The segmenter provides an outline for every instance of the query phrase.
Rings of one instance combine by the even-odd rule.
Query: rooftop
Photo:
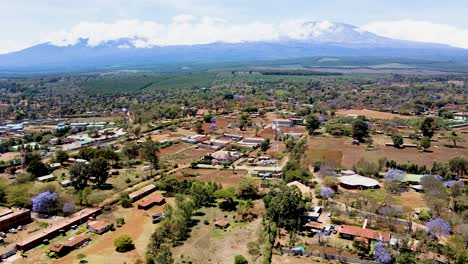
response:
[[[359,237],[362,237],[370,239],[374,239],[378,240],[389,241],[391,237],[391,234],[384,232],[368,229],[364,229],[360,227],[346,225],[342,225],[341,228],[340,233],[347,234]]]
[[[357,186],[374,187],[379,185],[378,181],[371,178],[366,177],[356,174],[352,175],[351,175],[339,177],[340,183],[351,186]]]

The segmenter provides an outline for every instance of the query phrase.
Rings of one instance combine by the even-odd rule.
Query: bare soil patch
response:
[[[241,177],[246,175],[248,173],[244,171],[236,171],[234,174],[232,170],[226,170],[204,169],[182,169],[177,173],[176,177],[179,179],[197,179],[203,182],[208,182],[210,181],[220,183],[223,185],[223,188],[232,187],[237,187],[240,181]],[[195,175],[199,175],[194,177],[185,177],[183,173]]]
[[[365,116],[370,118],[381,119],[392,119],[396,118],[407,119],[412,118],[412,116],[408,116],[390,113],[371,110],[365,109],[360,110],[358,109],[349,109],[347,110],[340,110],[336,111],[337,116],[338,115],[360,115]]]

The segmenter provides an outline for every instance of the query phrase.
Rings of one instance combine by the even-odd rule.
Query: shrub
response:
[[[121,253],[130,251],[134,249],[134,245],[132,240],[130,236],[126,235],[122,235],[114,240],[114,245],[117,252],[121,252]]]
[[[236,255],[234,259],[234,263],[237,264],[248,264],[248,262],[244,256],[240,255]]]
[[[117,218],[116,221],[116,225],[117,227],[121,227],[124,223],[125,225],[125,222],[124,218]]]
[[[209,225],[209,220],[205,219],[204,222],[205,225]]]
[[[129,199],[128,195],[122,195],[121,200],[120,198],[120,202],[122,206],[122,207],[127,208],[133,207],[132,206],[132,202],[130,198]]]

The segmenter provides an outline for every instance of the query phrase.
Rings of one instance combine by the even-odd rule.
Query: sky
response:
[[[199,44],[220,41],[232,42],[276,39],[283,36],[296,37],[301,35],[300,26],[304,21],[324,21],[348,23],[382,36],[408,40],[441,43],[468,49],[468,20],[466,16],[468,9],[468,0],[447,0],[443,1],[423,0],[281,0],[174,0],[170,1],[156,0],[86,0],[74,1],[52,0],[0,0],[0,37],[0,54],[19,50],[39,43],[50,42],[56,45],[72,45],[80,38],[90,38],[90,45],[96,45],[104,41],[123,37],[140,38],[133,44],[143,47],[154,45]],[[314,28],[318,34],[327,28],[328,23],[319,23],[318,28]]]

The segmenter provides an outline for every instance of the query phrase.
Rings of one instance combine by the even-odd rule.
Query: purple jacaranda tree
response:
[[[444,220],[440,218],[434,218],[427,222],[425,225],[428,235],[432,238],[437,238],[442,236],[446,236],[450,234],[451,230],[450,224]]]
[[[318,118],[319,122],[323,123],[324,121],[325,123],[326,118],[325,120],[325,116],[321,115],[319,115]]]
[[[459,181],[455,180],[452,180],[445,182],[445,185],[449,188],[453,188],[451,187],[458,185],[463,188],[464,186],[464,185],[463,181],[457,180]]]
[[[321,197],[325,199],[329,199],[329,198],[333,197],[334,193],[335,193],[331,188],[327,187],[323,187],[321,190],[321,194],[320,192]]]
[[[425,177],[432,177],[442,182],[444,181],[444,178],[442,176],[438,175],[424,174],[422,178],[421,176],[421,179]]]
[[[55,208],[58,197],[57,193],[53,192],[53,193],[47,191],[40,193],[35,197],[32,200],[32,212],[36,212],[40,215],[47,215],[49,214],[51,210]]]
[[[385,173],[384,178],[385,180],[393,182],[398,182],[400,183],[404,181],[406,176],[406,173],[400,170],[396,169],[390,169]]]
[[[388,252],[384,245],[381,241],[379,241],[375,243],[374,246],[373,256],[378,263],[383,264],[387,264],[391,263],[392,259],[392,255]]]
[[[74,205],[71,203],[68,202],[63,205],[63,209],[62,209],[65,214],[72,214],[74,211]]]

